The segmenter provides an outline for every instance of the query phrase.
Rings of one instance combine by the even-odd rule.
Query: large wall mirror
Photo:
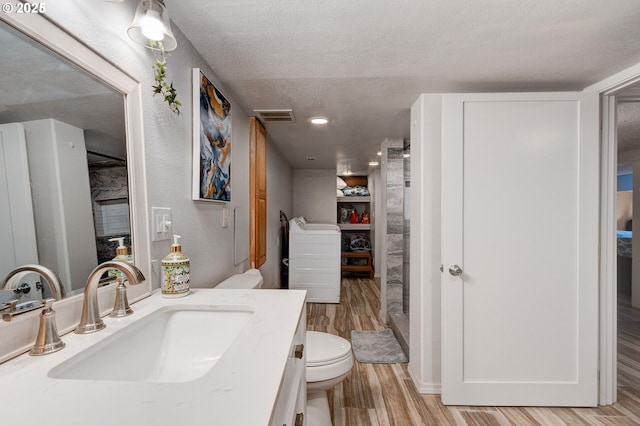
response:
[[[115,257],[117,242],[109,240],[122,237],[126,246],[131,247],[135,264],[150,278],[149,248],[146,214],[146,192],[143,168],[131,164],[144,165],[142,138],[139,85],[125,74],[82,45],[49,22],[21,21],[21,16],[9,15],[0,22],[0,185],[0,279],[17,266],[32,263],[44,265],[60,275],[66,298],[82,293],[90,272],[100,263]],[[14,298],[22,302],[47,296],[36,285],[38,276],[23,277],[24,291],[0,291],[0,305]],[[149,285],[135,293],[149,293]]]

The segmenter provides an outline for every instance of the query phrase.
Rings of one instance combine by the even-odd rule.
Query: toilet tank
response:
[[[251,269],[242,274],[237,274],[230,277],[223,281],[214,288],[219,289],[256,289],[261,287],[263,283],[263,279],[261,274],[259,270],[255,269]]]

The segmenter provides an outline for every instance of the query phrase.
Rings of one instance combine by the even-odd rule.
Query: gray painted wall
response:
[[[317,170],[295,170],[292,172],[293,182],[293,213],[294,217],[303,216],[310,222],[321,223],[336,223],[337,217],[336,180],[337,175],[335,169],[323,170]]]
[[[211,287],[234,273],[242,272],[248,268],[248,260],[234,266],[234,249],[233,222],[226,228],[222,227],[222,203],[191,201],[192,131],[191,78],[192,68],[200,68],[232,104],[232,200],[228,210],[249,206],[249,116],[242,109],[234,94],[222,86],[207,64],[174,24],[172,28],[179,47],[168,58],[168,79],[172,80],[182,104],[182,116],[175,116],[159,96],[153,97],[152,89],[153,79],[152,65],[155,57],[151,51],[134,43],[127,35],[127,29],[133,18],[137,2],[114,3],[101,1],[91,2],[80,0],[52,0],[47,2],[47,15],[52,20],[139,81],[142,90],[149,209],[154,206],[172,208],[173,232],[182,236],[181,242],[185,253],[191,260],[191,286],[196,287]],[[273,224],[278,222],[278,217],[273,217],[273,210],[290,208],[291,192],[271,188],[267,201],[269,206],[268,261],[261,269],[269,286],[275,286],[273,277],[278,275],[279,262],[273,260],[280,255],[276,240],[273,236]],[[269,180],[278,182],[289,179],[290,169],[276,150],[269,150],[268,171]],[[169,252],[170,240],[151,243],[152,259],[161,259]]]

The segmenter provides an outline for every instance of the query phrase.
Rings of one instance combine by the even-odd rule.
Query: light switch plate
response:
[[[152,241],[160,241],[164,240],[171,239],[172,235],[172,224],[171,209],[169,208],[152,207],[152,213],[151,217],[152,227]]]

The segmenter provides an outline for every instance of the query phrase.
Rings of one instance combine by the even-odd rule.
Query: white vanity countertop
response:
[[[93,334],[79,335],[72,333],[61,336],[67,347],[53,354],[36,357],[25,354],[0,365],[0,400],[4,401],[0,410],[3,424],[39,424],[67,426],[75,425],[84,426],[113,424],[138,425],[192,425],[255,426],[268,425],[300,315],[303,310],[306,292],[301,290],[269,290],[193,289],[188,296],[176,299],[164,299],[157,293],[132,305],[134,314],[121,319],[104,317],[106,328]],[[255,312],[234,343],[206,375],[193,381],[181,383],[156,383],[53,379],[46,375],[51,369],[76,354],[162,307],[187,304],[194,305],[250,305]],[[206,329],[185,332],[206,334]]]

